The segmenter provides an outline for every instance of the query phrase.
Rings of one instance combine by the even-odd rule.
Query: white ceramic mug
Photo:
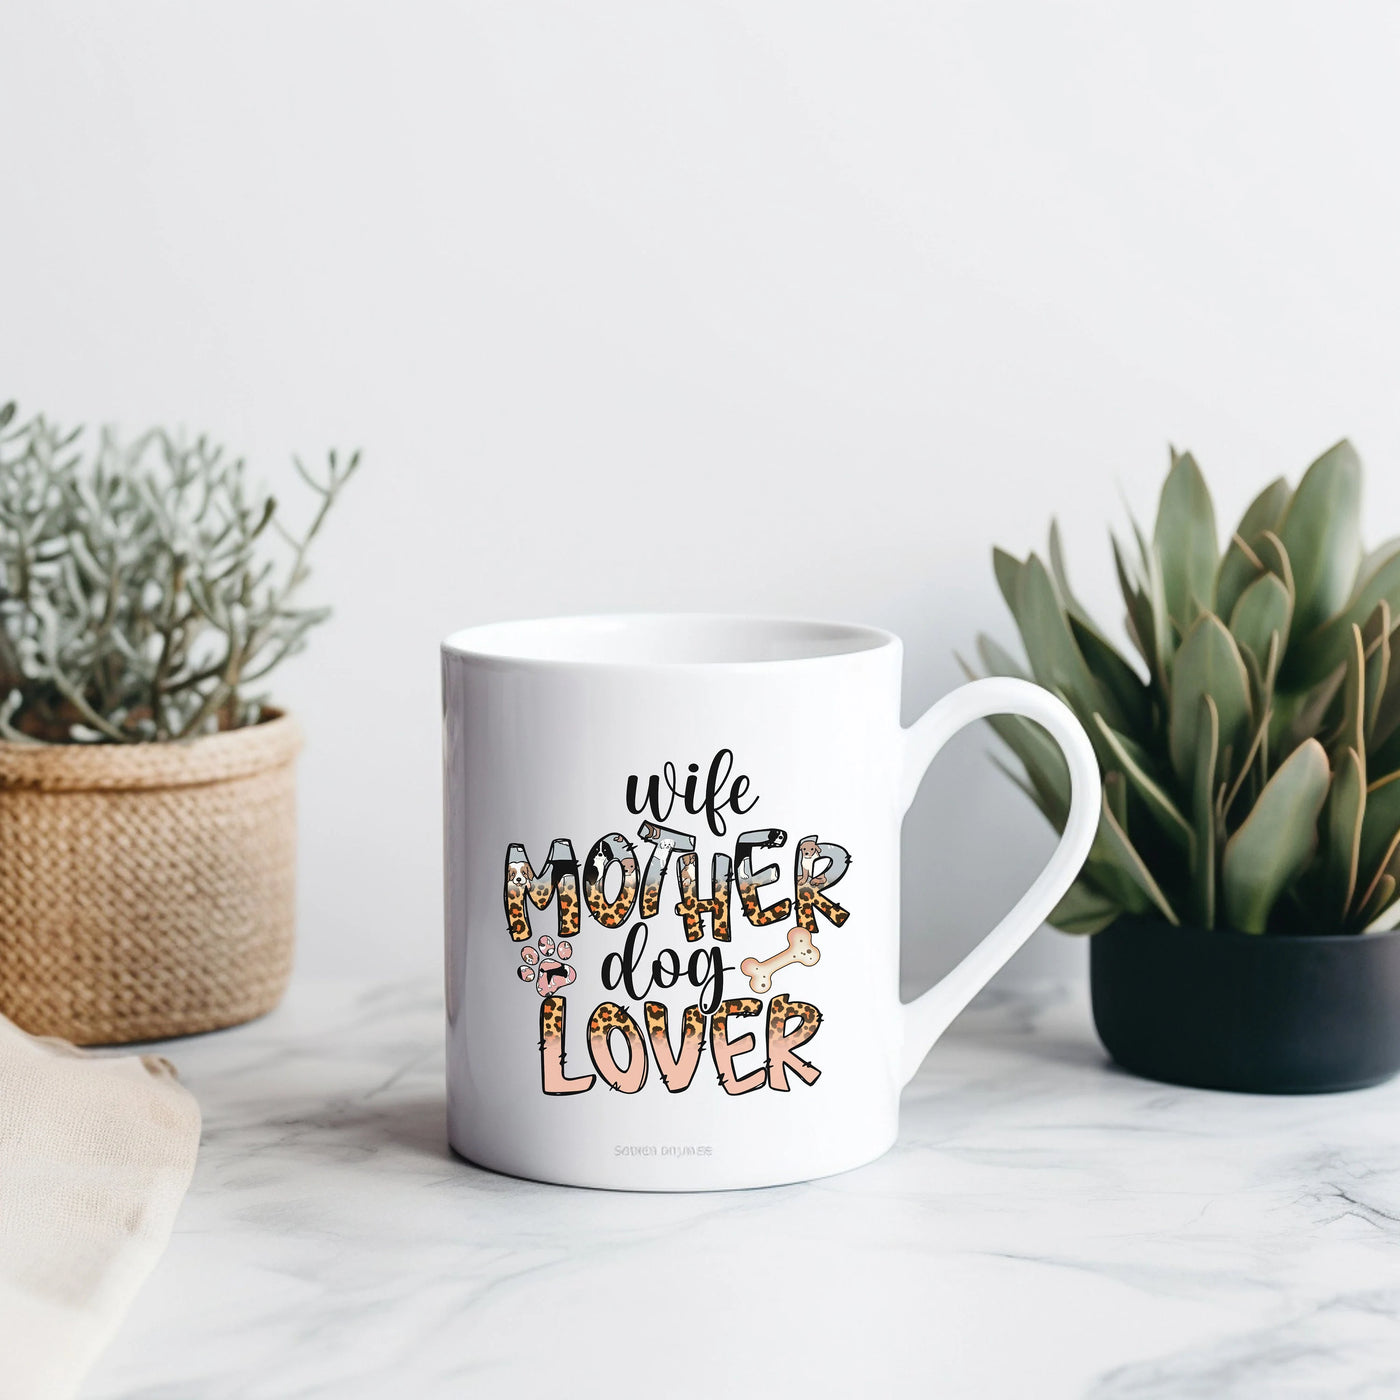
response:
[[[1070,710],[1044,689],[1013,679],[977,680],[944,697],[908,730],[899,725],[902,643],[878,629],[829,623],[700,616],[604,616],[488,625],[455,634],[443,644],[449,1137],[457,1152],[488,1168],[549,1182],[622,1189],[694,1190],[769,1185],[841,1172],[880,1156],[896,1139],[899,1094],[939,1034],[1049,914],[1085,860],[1097,826],[1100,783],[1093,750]],[[952,733],[995,712],[1023,715],[1048,729],[1066,756],[1073,793],[1065,833],[1046,868],[1005,919],[937,986],[906,1006],[899,995],[900,825],[929,763]]]

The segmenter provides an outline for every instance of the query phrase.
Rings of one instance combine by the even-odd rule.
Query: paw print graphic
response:
[[[534,983],[539,996],[544,997],[561,990],[576,979],[575,969],[567,964],[572,955],[572,945],[566,940],[556,944],[549,935],[540,935],[537,948],[528,945],[521,948],[521,964],[517,970],[519,978],[525,983]]]

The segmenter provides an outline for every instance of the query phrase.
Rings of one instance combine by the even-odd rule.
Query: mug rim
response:
[[[478,663],[535,668],[668,670],[733,669],[748,671],[840,661],[877,654],[902,645],[896,633],[866,624],[800,617],[694,612],[642,612],[634,613],[598,613],[499,620],[454,631],[441,641],[441,653]],[[576,650],[595,640],[623,642],[630,632],[635,641],[668,643],[657,654],[645,655],[635,646],[621,654],[590,655]],[[698,654],[683,655],[687,645]]]

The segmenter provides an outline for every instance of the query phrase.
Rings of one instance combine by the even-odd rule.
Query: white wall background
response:
[[[1370,537],[1400,531],[1400,16],[1388,5],[711,3],[119,3],[7,7],[0,115],[0,395],[67,420],[182,423],[228,440],[291,498],[287,454],[361,443],[369,461],[323,544],[313,589],[338,616],[279,684],[311,733],[303,768],[302,971],[409,971],[439,958],[437,639],[458,626],[507,615],[649,607],[793,612],[873,621],[907,638],[909,716],[959,680],[952,653],[985,627],[1011,637],[988,565],[993,541],[1025,552],[1058,514],[1085,594],[1116,620],[1105,528],[1152,506],[1170,441],[1196,450],[1231,517],[1258,485],[1350,434],[1369,462]],[[989,767],[975,735],[942,758],[907,829],[905,855],[941,892],[905,932],[916,976],[947,966],[1025,886],[1050,843],[1037,818]],[[1044,933],[1012,967],[1027,977],[1078,965],[1083,945]],[[644,499],[648,525],[614,537]]]

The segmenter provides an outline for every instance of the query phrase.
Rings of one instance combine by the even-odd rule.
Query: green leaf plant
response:
[[[41,415],[22,422],[10,402],[0,407],[0,739],[22,743],[122,743],[179,740],[259,722],[266,702],[254,689],[283,660],[303,647],[308,633],[329,611],[299,604],[309,548],[360,459],[331,453],[324,476],[294,464],[316,501],[310,520],[298,533],[283,529],[276,500],[246,484],[244,463],[202,437],[191,443],[156,429],[124,445],[108,430],[84,448],[80,430],[63,431]]]
[[[1071,591],[1058,529],[1052,524],[1047,562],[993,551],[996,579],[1019,630],[1028,665],[983,635],[977,649],[986,674],[1029,676],[1061,697],[1083,722],[1100,760],[1104,790],[1098,837],[1082,872],[1049,921],[1066,932],[1095,933],[1126,914],[1255,934],[1349,934],[1400,923],[1400,637],[1400,539],[1366,555],[1360,542],[1362,463],[1345,440],[1312,463],[1295,490],[1282,478],[1268,485],[1250,505],[1221,554],[1210,492],[1193,457],[1173,452],[1151,539],[1134,525],[1135,546],[1112,544],[1136,665],[1114,647]],[[1058,830],[1068,809],[1068,774],[1057,750],[1034,724],[1003,716],[991,724],[1022,770],[1000,763]]]

